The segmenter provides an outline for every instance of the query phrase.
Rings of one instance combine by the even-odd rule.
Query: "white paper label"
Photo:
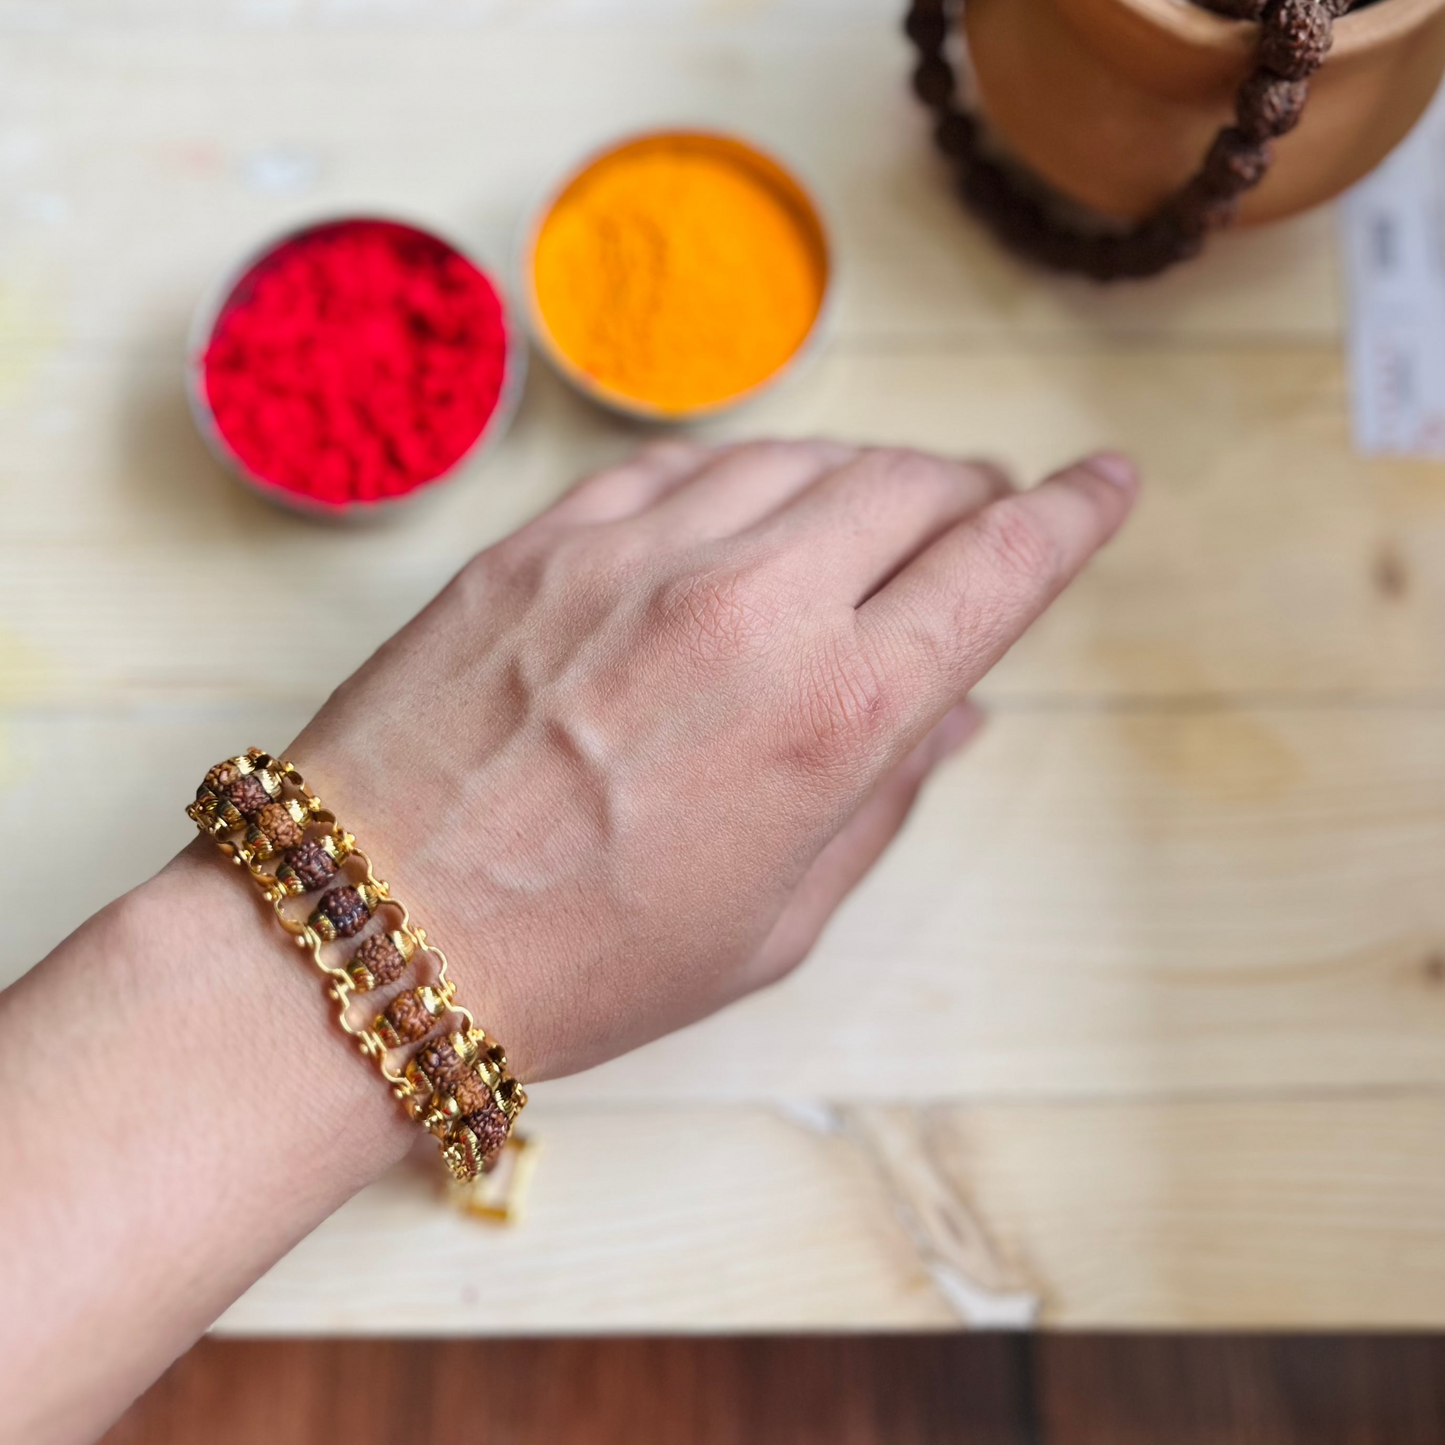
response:
[[[1362,453],[1445,458],[1445,92],[1442,88],[1414,130],[1378,168],[1343,197],[1340,208],[1349,302],[1349,358],[1355,447]]]

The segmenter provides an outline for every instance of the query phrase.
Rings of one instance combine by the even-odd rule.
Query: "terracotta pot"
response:
[[[1197,169],[1216,131],[1232,118],[1234,92],[1251,67],[1257,28],[1252,23],[1226,20],[1186,0],[966,0],[965,29],[982,109],[1012,152],[1061,192],[1105,214],[1132,220],[1152,210]],[[1264,181],[1243,199],[1241,223],[1270,221],[1325,201],[1368,172],[1402,139],[1431,99],[1445,67],[1445,0],[1380,0],[1335,22],[1333,48],[1311,83],[1304,117],[1296,130],[1276,143],[1276,158]]]

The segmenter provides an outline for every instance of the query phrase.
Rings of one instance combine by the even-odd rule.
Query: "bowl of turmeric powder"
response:
[[[744,141],[721,134],[692,130],[650,132],[620,141],[590,156],[549,193],[523,233],[519,266],[523,304],[538,348],[561,374],[594,401],[634,419],[677,423],[703,419],[751,398],[792,372],[818,346],[830,307],[833,271],[832,248],[819,207],[799,180],[778,161]]]

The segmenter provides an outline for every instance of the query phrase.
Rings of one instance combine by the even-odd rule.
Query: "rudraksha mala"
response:
[[[202,833],[214,837],[222,853],[247,870],[281,924],[324,975],[340,1026],[378,1067],[412,1117],[438,1140],[444,1160],[457,1180],[466,1183],[494,1167],[527,1097],[509,1071],[505,1052],[457,1001],[446,958],[375,873],[369,860],[292,765],[253,748],[210,769],[187,812]],[[354,996],[394,986],[413,968],[430,976],[398,992],[359,1027],[350,1017]],[[339,962],[331,956],[340,943],[365,931],[377,915],[389,915]],[[293,899],[320,893],[308,916],[291,910]],[[421,1044],[400,1071],[391,1066],[395,1052]]]
[[[1234,124],[1220,129],[1196,174],[1150,216],[1123,230],[1085,229],[1062,218],[1061,207],[1050,205],[1040,181],[1024,178],[1017,166],[986,153],[981,123],[958,105],[956,74],[947,54],[948,40],[961,16],[964,0],[913,0],[904,28],[921,55],[913,74],[913,89],[935,115],[935,139],[956,168],[958,188],[965,202],[1007,248],[1055,270],[1084,274],[1100,281],[1152,276],[1199,252],[1208,233],[1233,222],[1241,194],[1260,182],[1271,162],[1271,142],[1297,125],[1307,96],[1308,80],[1330,49],[1333,21],[1351,7],[1352,0],[1206,0],[1206,7],[1231,18],[1259,21],[1260,31],[1255,67],[1236,93]]]

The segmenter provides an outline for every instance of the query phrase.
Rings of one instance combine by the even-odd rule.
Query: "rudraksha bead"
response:
[[[448,1039],[437,1039],[424,1044],[413,1061],[417,1070],[427,1079],[433,1089],[440,1089],[454,1085],[468,1074],[469,1069]]]
[[[241,776],[241,772],[234,759],[228,759],[215,765],[206,773],[202,788],[218,794]]]
[[[374,1028],[388,1048],[397,1048],[424,1038],[446,1007],[440,996],[427,985],[401,993],[375,1021]]]
[[[451,1091],[463,1115],[473,1114],[488,1107],[493,1103],[491,1090],[475,1072],[470,1071],[463,1074],[451,1087]]]
[[[492,1103],[481,1110],[465,1116],[458,1126],[458,1134],[463,1129],[470,1130],[475,1139],[484,1169],[506,1143],[510,1130],[510,1123],[505,1114]]]
[[[224,793],[246,820],[253,820],[272,800],[271,794],[259,776],[253,772],[237,778],[225,786]]]
[[[296,847],[304,838],[304,825],[297,822],[285,803],[272,801],[262,808],[255,818],[255,825],[269,842],[273,851],[279,852]]]
[[[960,111],[949,111],[939,119],[935,128],[935,140],[939,147],[946,155],[957,157],[967,154],[976,140],[976,126],[970,117]]]
[[[407,959],[390,934],[382,933],[367,938],[357,949],[346,969],[359,989],[366,991],[393,983],[402,976],[408,965]]]
[[[937,51],[944,45],[947,33],[947,20],[941,6],[930,7],[915,6],[905,19],[905,30],[909,37],[919,49],[926,52]]]
[[[1179,235],[1186,237],[1201,237],[1210,230],[1230,223],[1238,207],[1238,196],[1234,194],[1220,195],[1202,176],[1195,176],[1168,205],[1164,213]]]
[[[1219,196],[1236,195],[1257,183],[1267,170],[1270,159],[1270,148],[1266,142],[1252,140],[1236,127],[1228,127],[1217,134],[1209,150],[1197,179],[1209,190]]]
[[[1302,115],[1308,92],[1308,84],[1303,81],[1294,81],[1266,72],[1256,72],[1243,83],[1237,95],[1237,120],[1239,130],[1251,139],[1263,141],[1281,136],[1294,129]]]
[[[1262,25],[1257,61],[1262,68],[1290,80],[1306,80],[1322,63],[1330,47],[1332,35],[1331,14],[1319,0],[1277,0],[1268,10]]]
[[[323,894],[313,916],[322,915],[329,921],[337,937],[352,937],[365,925],[370,916],[370,912],[365,901],[354,887],[344,886],[332,889]]]
[[[338,865],[319,838],[310,838],[288,854],[286,860],[307,893],[322,888],[334,878],[338,871]],[[325,912],[325,901],[323,897],[322,906]]]
[[[947,104],[953,94],[954,80],[952,69],[945,60],[937,58],[930,58],[922,61],[915,69],[912,82],[915,93],[925,104],[936,108]]]

